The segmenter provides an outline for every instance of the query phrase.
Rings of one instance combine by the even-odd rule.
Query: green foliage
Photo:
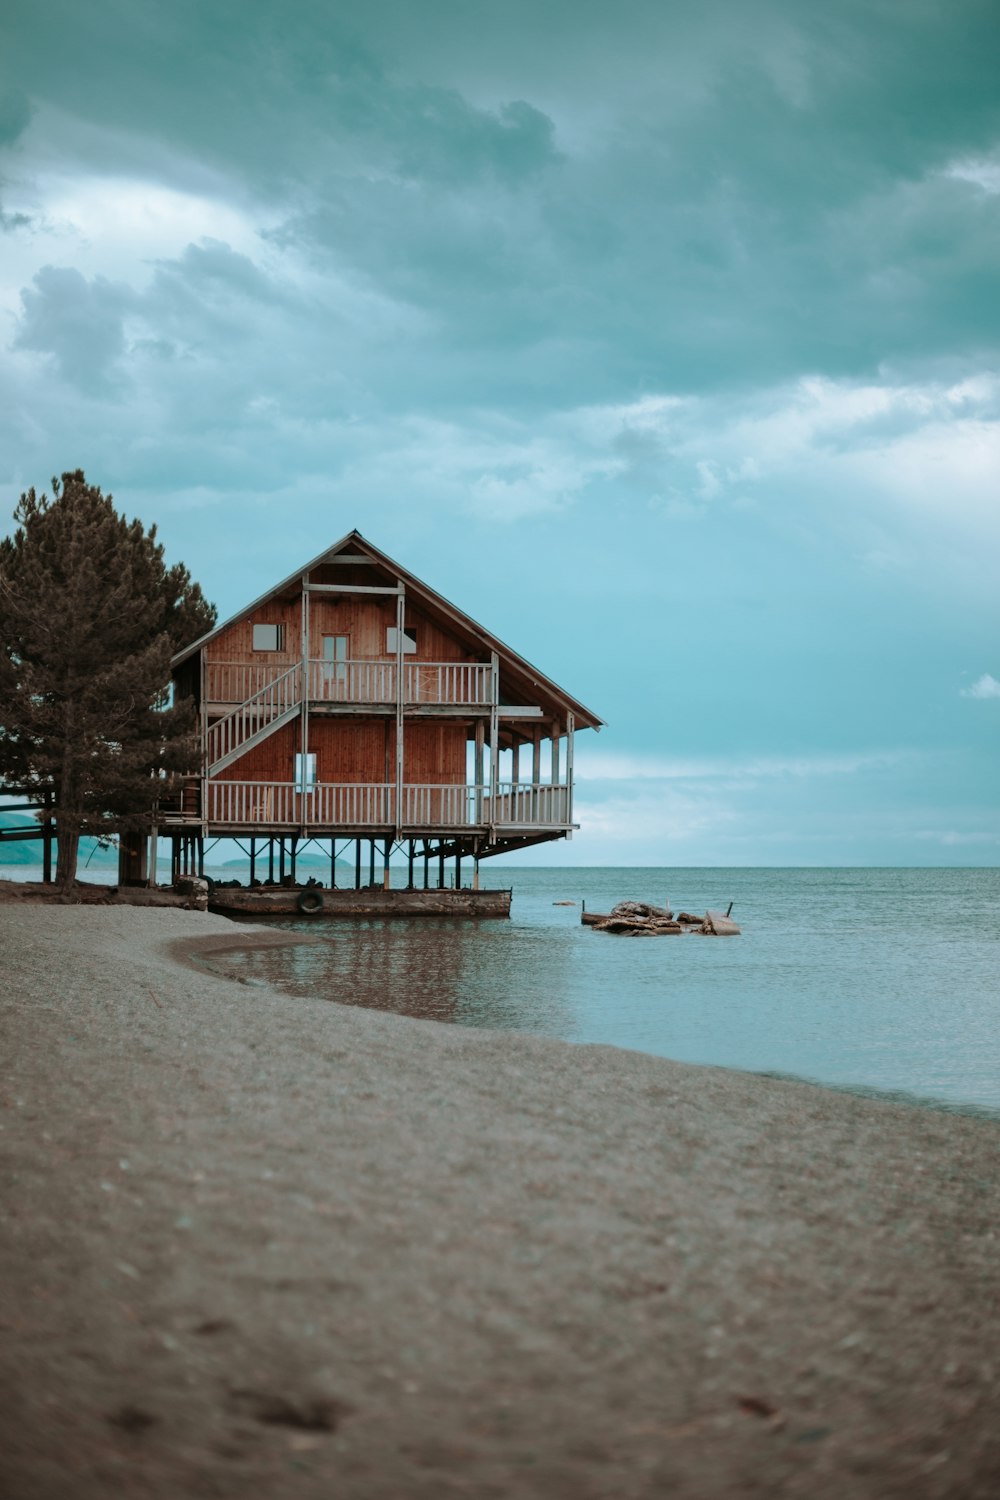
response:
[[[151,777],[161,771],[186,770],[196,763],[193,717],[189,705],[169,706],[170,656],[212,627],[216,614],[182,564],[167,569],[155,531],[119,515],[111,502],[77,470],[53,481],[53,500],[28,490],[13,513],[18,529],[0,544],[0,777],[9,790],[51,795],[59,833],[59,882],[68,885],[75,873],[76,846],[81,833],[139,826],[148,818],[152,797]],[[73,855],[68,873],[64,851]]]

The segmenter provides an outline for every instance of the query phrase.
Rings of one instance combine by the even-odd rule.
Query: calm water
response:
[[[892,869],[668,869],[492,870],[488,884],[512,884],[514,899],[511,922],[432,921],[321,922],[330,944],[237,954],[225,961],[241,977],[279,983],[297,993],[466,1025],[531,1032],[582,1043],[607,1043],[686,1061],[795,1075],[838,1086],[904,1093],[948,1105],[1000,1111],[1000,869]],[[588,909],[601,912],[627,896],[698,912],[732,902],[743,936],[726,940],[689,936],[639,940],[597,933],[580,925],[580,908],[553,905],[560,900],[586,901]],[[317,921],[281,924],[317,930]]]

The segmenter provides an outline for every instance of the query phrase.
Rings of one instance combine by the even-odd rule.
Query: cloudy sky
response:
[[[580,835],[543,857],[580,863],[995,864],[1000,856],[1000,89],[996,0],[560,0],[299,0],[294,7],[244,0],[6,0],[0,31],[0,500],[5,521],[22,489],[78,465],[129,513],[158,524],[170,557],[185,560],[224,616],[354,526],[504,638],[608,721],[578,744]]]

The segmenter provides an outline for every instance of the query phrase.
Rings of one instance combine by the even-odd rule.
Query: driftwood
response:
[[[611,915],[607,920],[597,924],[597,930],[631,936],[654,936],[681,933],[683,930],[679,923],[662,919],[651,919],[643,917],[628,917]]]
[[[615,906],[609,914],[581,912],[581,922],[598,930],[626,936],[657,936],[693,931],[702,935],[723,936],[740,934],[740,929],[727,913],[710,910],[702,918],[682,911],[675,920],[667,909],[654,907],[642,902],[624,901]]]

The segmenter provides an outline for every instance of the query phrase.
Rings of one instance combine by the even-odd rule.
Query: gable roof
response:
[[[403,583],[407,598],[448,631],[475,649],[496,652],[500,661],[501,680],[509,702],[532,703],[562,716],[573,713],[576,727],[600,729],[605,722],[494,635],[367,540],[355,529],[173,657],[172,666],[176,668],[228,629],[277,596],[300,587],[302,577],[331,559],[348,551],[373,563]]]

